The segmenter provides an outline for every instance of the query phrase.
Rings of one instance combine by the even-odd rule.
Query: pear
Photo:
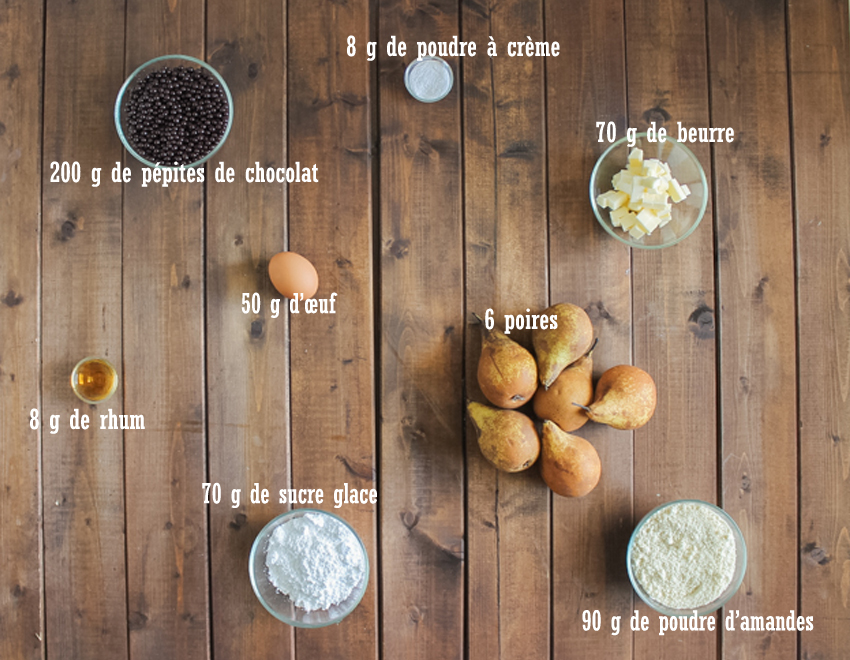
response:
[[[536,392],[533,402],[535,414],[542,419],[553,420],[564,432],[572,432],[582,427],[588,420],[585,410],[576,404],[587,407],[593,399],[592,369],[593,363],[591,355],[593,346],[587,353],[561,372],[552,385],[547,389],[541,388]]]
[[[630,365],[619,365],[605,371],[597,383],[594,402],[585,408],[589,420],[608,425],[621,430],[630,430],[640,428],[648,422],[654,413],[657,399],[656,386],[651,376],[641,369]]]
[[[543,433],[541,465],[541,476],[552,491],[565,497],[581,497],[592,491],[599,482],[601,471],[601,463],[597,451],[587,440],[563,431],[553,421],[543,421]]]
[[[528,350],[497,329],[489,330],[476,314],[481,323],[482,337],[482,347],[478,365],[477,379],[482,392],[491,403],[502,408],[514,409],[521,406],[531,399],[537,388],[537,366],[533,356]]]
[[[516,472],[528,469],[537,459],[540,452],[540,440],[534,424],[530,418],[520,412],[495,408],[475,402],[470,401],[467,405],[468,412],[478,434],[478,443],[484,457],[499,470],[510,472]]]
[[[537,358],[539,380],[547,389],[565,368],[577,360],[589,350],[593,339],[593,328],[590,318],[582,308],[568,303],[561,303],[547,309],[541,314],[549,320],[546,329],[539,328],[532,331],[532,342]]]

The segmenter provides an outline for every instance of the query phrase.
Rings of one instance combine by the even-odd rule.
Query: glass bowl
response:
[[[671,246],[685,239],[697,228],[705,213],[709,195],[705,173],[699,161],[688,147],[668,136],[665,142],[651,142],[646,139],[647,133],[637,133],[635,146],[643,150],[645,159],[656,158],[669,165],[673,177],[690,188],[691,194],[681,202],[672,204],[671,219],[668,224],[639,239],[634,239],[625,231],[612,225],[609,210],[600,208],[596,202],[597,195],[613,189],[611,181],[614,174],[627,166],[628,155],[632,148],[628,144],[628,138],[624,137],[610,145],[597,161],[591,174],[589,189],[590,199],[594,214],[606,232],[619,241],[631,247],[643,249],[658,249]]]
[[[292,626],[304,628],[317,628],[339,623],[357,607],[366,591],[369,579],[369,563],[367,551],[357,532],[343,519],[331,513],[315,509],[303,508],[289,511],[274,518],[258,533],[251,550],[249,560],[249,574],[252,587],[258,599],[268,612],[278,619]],[[266,566],[266,557],[269,539],[274,531],[280,526],[307,513],[316,514],[334,519],[340,522],[353,533],[362,551],[364,569],[363,578],[344,601],[325,610],[308,611],[295,605],[286,594],[279,592],[269,579]]]
[[[70,378],[71,388],[80,400],[91,405],[102,403],[109,399],[117,390],[119,378],[116,368],[106,359],[101,357],[89,356],[79,361],[73,369]],[[88,396],[86,385],[83,379],[90,379],[105,380],[106,388],[101,388],[102,382],[95,383],[94,392],[97,392],[97,396]]]
[[[189,164],[184,164],[183,168],[191,168],[200,165],[215,155],[227,139],[233,123],[233,101],[230,90],[222,76],[212,67],[205,62],[194,57],[183,55],[166,55],[149,60],[137,68],[126,80],[118,92],[114,108],[114,119],[116,130],[121,141],[126,150],[147,167],[173,169],[180,166],[167,165],[151,162],[136,151],[130,143],[124,131],[124,99],[132,90],[138,81],[142,79],[149,73],[167,66],[172,67],[182,66],[194,68],[200,67],[207,71],[221,86],[226,96],[228,107],[228,119],[224,133],[214,149],[197,161]]]
[[[451,92],[454,82],[454,75],[451,66],[444,60],[437,56],[425,56],[410,63],[407,67],[404,74],[404,82],[408,91],[414,99],[424,103],[434,103],[443,99]],[[416,82],[413,78],[414,71],[420,67],[430,67],[437,70],[442,74],[444,84],[442,88],[435,88],[433,95],[424,95],[420,93],[422,90],[416,90]]]
[[[665,616],[691,617],[696,609],[697,616],[705,616],[724,606],[737,591],[742,583],[747,563],[747,550],[743,535],[733,518],[721,508],[701,500],[683,499],[665,503],[657,507],[644,516],[633,532],[628,545],[626,561],[629,580],[638,596],[648,605]],[[633,572],[632,565],[632,555],[635,539],[644,524],[663,509],[678,504],[684,503],[701,505],[708,508],[719,515],[727,523],[733,534],[736,552],[736,560],[733,575],[730,582],[718,598],[698,608],[677,609],[666,606],[655,600],[644,591]]]

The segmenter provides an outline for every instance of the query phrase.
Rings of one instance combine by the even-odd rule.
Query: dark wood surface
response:
[[[846,2],[625,1],[332,1],[196,0],[11,2],[0,7],[0,659],[218,658],[367,659],[763,658],[842,659],[850,648],[850,116],[850,23]],[[594,353],[595,373],[628,362],[650,371],[659,386],[659,408],[649,425],[632,433],[590,424],[579,432],[599,449],[603,472],[599,487],[580,501],[550,494],[535,469],[515,476],[497,472],[482,458],[463,401],[481,398],[475,375],[481,336],[471,316],[492,307],[497,319],[564,300],[586,308],[601,342]],[[657,616],[633,594],[625,570],[626,545],[636,522],[657,504],[677,498],[700,498],[723,505],[745,533],[750,562],[742,587],[724,610],[763,616],[812,615],[811,632],[657,633]],[[629,250],[599,229],[586,199],[590,170],[607,143],[598,143],[598,120],[625,127],[732,126],[735,143],[693,146],[711,185],[706,219],[688,240],[662,251]],[[358,609],[337,627],[296,631],[270,617],[253,595],[245,567],[254,535],[280,511],[278,488],[324,488],[324,508],[345,516],[363,538],[371,563],[370,585]],[[128,73],[153,56],[178,52],[205,59],[223,75],[234,95],[234,130],[206,170],[207,183],[141,187],[141,166],[121,148],[111,117],[115,95]],[[459,38],[479,45],[475,58],[450,58],[456,85],[437,105],[418,104],[403,89],[404,66],[416,56],[389,57],[384,46],[392,35],[408,43]],[[337,292],[336,315],[272,315],[268,260],[284,248],[303,253],[320,271],[319,299]],[[120,390],[106,405],[86,406],[68,388],[69,371],[86,355],[103,355],[119,366]],[[295,164],[318,165],[318,184],[246,184],[245,167]],[[145,430],[70,430],[67,421],[76,408],[97,420],[109,410],[145,416]],[[507,42],[558,40],[558,58],[508,58]],[[332,493],[343,486],[378,489],[378,503],[334,506]],[[52,161],[81,163],[80,183],[50,182]],[[113,184],[108,175],[117,160],[133,171],[132,183]],[[204,482],[221,483],[222,503],[204,505]],[[211,179],[219,160],[237,171],[233,184]],[[262,297],[260,314],[242,314],[244,292]],[[632,611],[651,617],[648,633],[629,630]],[[603,629],[584,631],[582,613],[600,611]],[[247,498],[255,482],[273,493],[266,505]],[[364,45],[377,39],[378,58],[368,63]],[[347,56],[347,36],[356,36],[357,56]],[[92,167],[102,167],[100,187],[91,187]],[[486,56],[489,36],[499,45],[497,58]],[[38,409],[42,427],[30,429],[31,409]],[[229,503],[232,488],[243,489],[238,508]],[[611,635],[612,616],[621,616],[621,634]]]

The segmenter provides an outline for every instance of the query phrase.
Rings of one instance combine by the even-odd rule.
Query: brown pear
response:
[[[537,367],[533,355],[525,348],[497,329],[489,330],[481,321],[482,337],[482,348],[478,365],[477,378],[481,391],[490,402],[502,408],[514,409],[524,405],[534,394],[537,388]]]
[[[621,430],[630,430],[640,428],[648,422],[654,413],[657,399],[656,386],[651,376],[641,369],[630,365],[619,365],[605,371],[597,383],[594,401],[585,409],[590,420],[608,425]]]
[[[564,432],[571,432],[580,428],[589,420],[583,406],[588,406],[593,399],[592,364],[592,350],[562,371],[551,386],[547,389],[541,388],[536,392],[533,402],[535,414],[542,419],[553,420]]]
[[[530,418],[520,412],[495,408],[475,402],[468,402],[467,407],[471,419],[478,433],[478,443],[484,457],[499,470],[510,472],[516,472],[528,469],[537,459],[540,452],[540,440],[533,422]]]
[[[539,321],[541,327],[532,331],[532,343],[537,356],[538,376],[544,387],[548,388],[565,368],[577,360],[589,350],[593,339],[593,328],[590,318],[582,308],[568,303],[561,303],[546,309],[542,314],[544,318]],[[542,329],[544,320],[547,327]]]
[[[546,420],[543,424],[543,432],[541,466],[541,476],[552,491],[565,497],[581,497],[592,491],[598,483],[601,475],[601,463],[597,452],[593,446],[583,438],[564,432],[554,422]]]

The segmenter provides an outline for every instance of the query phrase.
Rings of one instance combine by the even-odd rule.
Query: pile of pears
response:
[[[630,365],[615,366],[603,373],[594,389],[592,379],[592,351],[596,344],[591,319],[581,307],[568,303],[561,303],[544,310],[543,315],[557,319],[546,328],[531,330],[534,354],[497,329],[489,329],[481,322],[482,346],[477,375],[480,390],[494,407],[472,401],[467,404],[469,415],[478,433],[478,443],[484,457],[499,470],[513,472],[526,470],[540,458],[542,477],[552,491],[566,497],[581,497],[592,491],[598,483],[602,466],[597,451],[588,441],[571,433],[590,421],[606,424],[618,429],[631,430],[645,425],[654,413],[657,397],[655,383],[645,371]],[[533,419],[517,409],[531,402],[535,414],[542,422],[542,434]]]

